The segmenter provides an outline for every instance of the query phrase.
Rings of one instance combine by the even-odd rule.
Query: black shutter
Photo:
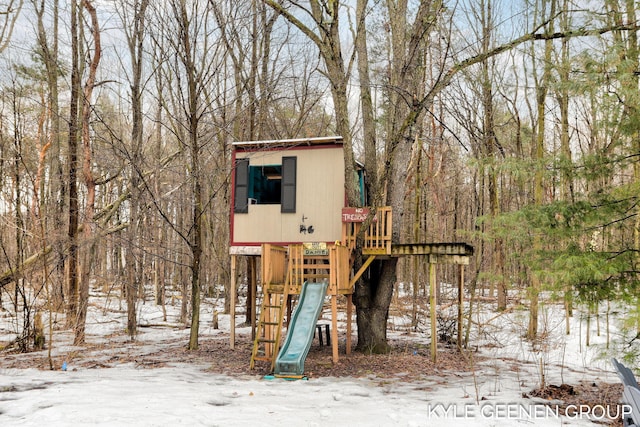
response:
[[[234,213],[248,213],[248,195],[249,173],[249,159],[236,159],[235,168],[235,176],[234,207]]]
[[[281,213],[295,213],[296,209],[296,167],[297,157],[282,157],[282,171],[281,194]]]

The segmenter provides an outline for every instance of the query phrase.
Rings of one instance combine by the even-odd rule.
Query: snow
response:
[[[414,383],[391,380],[385,385],[370,379],[352,379],[322,378],[306,381],[266,380],[246,377],[242,378],[205,374],[198,366],[182,365],[169,368],[139,369],[129,364],[117,368],[71,371],[39,371],[32,369],[3,371],[0,381],[0,389],[5,390],[0,407],[3,412],[0,419],[3,425],[41,426],[44,422],[48,425],[144,425],[153,426],[176,425],[305,425],[312,426],[335,425],[364,425],[447,426],[455,418],[458,425],[513,425],[517,420],[507,418],[508,405],[516,410],[521,403],[523,411],[533,403],[517,397],[518,390],[509,379],[503,377],[501,390],[479,406],[465,393],[465,387],[474,388],[470,380],[444,386],[420,382]],[[536,425],[560,425],[563,417],[551,415],[534,420]],[[577,420],[573,425],[591,425],[589,420]],[[447,406],[457,404],[457,413]],[[532,421],[522,420],[526,425]]]
[[[525,425],[548,426],[594,426],[592,418],[603,418],[577,410],[571,417],[555,414],[553,403],[546,407],[541,400],[526,398],[522,395],[539,386],[543,373],[547,383],[557,384],[584,381],[617,383],[618,380],[603,352],[603,336],[592,336],[593,344],[586,348],[578,314],[572,320],[575,333],[565,336],[561,308],[551,306],[543,311],[542,330],[549,338],[535,349],[521,338],[527,312],[515,310],[499,316],[489,310],[476,323],[489,322],[481,328],[474,326],[474,343],[485,360],[478,362],[471,372],[451,373],[408,380],[402,373],[387,378],[374,374],[364,378],[346,378],[326,377],[295,381],[279,379],[268,380],[256,375],[230,376],[210,373],[205,362],[186,363],[177,361],[164,367],[153,368],[130,362],[109,364],[110,368],[87,368],[69,363],[66,370],[49,370],[4,368],[0,358],[0,426],[130,425],[143,426],[192,426],[277,425],[314,426],[337,425],[370,426],[451,426],[502,426]],[[147,304],[140,307],[140,323],[167,324],[167,328],[143,328],[139,337],[137,351],[143,352],[169,339],[187,339],[188,330],[177,328],[177,307],[168,306],[168,319],[164,322],[160,308]],[[124,328],[126,313],[103,300],[91,306],[88,321],[88,342],[116,343],[126,337],[111,334]],[[220,315],[220,330],[212,329],[208,320],[212,318],[213,305],[203,305],[201,336],[228,336],[229,317]],[[54,357],[70,351],[83,352],[82,348],[69,346],[69,333],[60,331],[54,340]],[[0,342],[10,340],[11,318],[5,315],[0,321]],[[106,348],[89,354],[98,363],[110,355]],[[407,336],[399,331],[389,331],[394,337]],[[422,333],[420,338],[411,338],[429,342]],[[601,408],[615,412],[621,408]]]

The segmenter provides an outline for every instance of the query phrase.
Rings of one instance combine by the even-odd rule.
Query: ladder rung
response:
[[[255,355],[254,360],[270,362],[271,360],[271,358],[270,357],[262,356],[256,356]]]
[[[265,308],[277,309],[281,309],[283,307],[280,305],[266,305]]]
[[[272,339],[268,339],[260,338],[257,340],[262,343],[275,343],[276,341]]]
[[[262,324],[265,325],[270,325],[275,326],[279,324],[278,322],[269,322],[263,321]]]

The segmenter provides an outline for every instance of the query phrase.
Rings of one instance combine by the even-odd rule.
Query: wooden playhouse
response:
[[[235,312],[236,275],[237,257],[244,256],[261,259],[261,303],[258,313],[254,303],[251,318],[254,341],[251,362],[252,369],[256,361],[269,362],[274,369],[279,346],[287,347],[293,331],[291,322],[284,344],[281,335],[286,316],[291,321],[291,296],[299,296],[299,302],[305,301],[303,283],[324,283],[331,308],[331,338],[333,361],[338,362],[337,300],[340,295],[346,297],[346,353],[351,349],[352,296],[355,282],[376,257],[419,255],[428,256],[433,289],[435,285],[435,270],[431,271],[431,266],[441,262],[467,265],[474,248],[464,243],[431,243],[392,245],[391,238],[392,213],[389,207],[378,208],[368,228],[362,231],[364,239],[363,255],[368,256],[360,271],[353,271],[351,253],[362,224],[370,213],[368,208],[346,206],[342,137],[329,137],[233,143],[233,163],[230,244],[231,266],[231,308]],[[316,327],[315,320],[310,318],[305,328],[299,326],[298,335],[304,335],[303,344],[307,350]],[[231,316],[231,347],[235,347],[235,316]],[[252,298],[258,296],[256,280],[249,284]],[[314,301],[321,306],[325,299],[324,293]],[[436,337],[435,324],[432,320],[432,336]],[[431,305],[434,318],[435,302],[434,298]],[[435,359],[435,339],[431,352]]]

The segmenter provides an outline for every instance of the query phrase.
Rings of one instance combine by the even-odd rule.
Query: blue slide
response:
[[[291,319],[289,329],[287,333],[286,339],[277,357],[275,367],[275,374],[283,376],[299,376],[304,374],[304,363],[310,348],[314,335],[314,331],[317,320],[321,312],[328,285],[328,283],[306,282],[303,285],[299,300]]]

